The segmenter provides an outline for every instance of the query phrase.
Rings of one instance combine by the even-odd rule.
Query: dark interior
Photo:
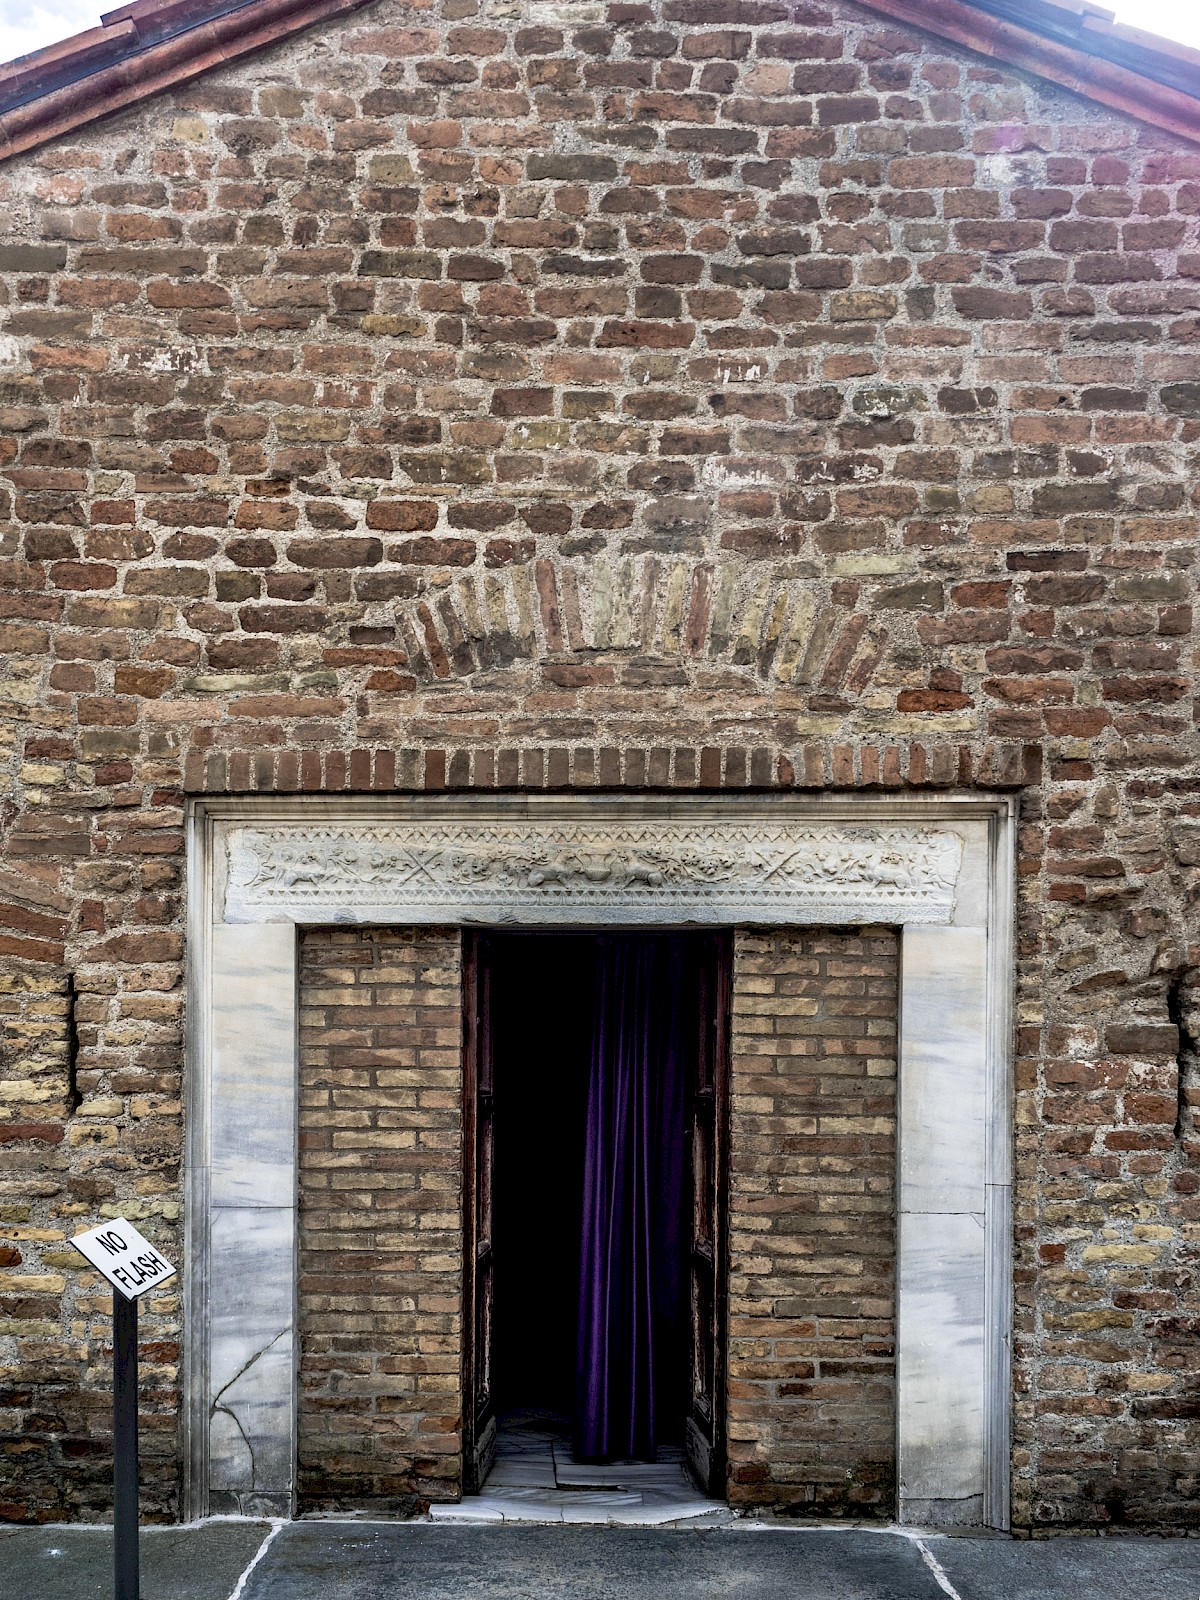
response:
[[[529,1409],[570,1416],[574,1406],[576,1318],[582,1192],[581,1179],[593,984],[594,940],[581,936],[509,935],[493,940],[492,1020],[495,1115],[494,1243],[496,1266],[492,1369],[497,1408],[501,1413]]]
[[[569,1420],[574,1415],[583,1168],[589,1070],[595,1009],[598,935],[556,933],[494,935],[489,942],[492,962],[491,1016],[495,1094],[494,1246],[496,1267],[492,1367],[497,1412],[541,1411]],[[684,1347],[670,1353],[671,1368],[678,1373],[677,1404],[662,1437],[677,1443],[682,1437],[690,1351]],[[690,1176],[685,1175],[686,1192],[680,1196],[683,1216],[691,1215]],[[687,1283],[686,1259],[681,1265],[681,1282]]]

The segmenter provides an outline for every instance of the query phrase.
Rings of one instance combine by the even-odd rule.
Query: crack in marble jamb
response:
[[[235,1426],[247,1450],[250,1460],[250,1490],[257,1490],[257,1464],[254,1448],[241,1421],[230,1406],[222,1403],[222,1397],[263,1357],[288,1333],[289,1329],[282,1329],[261,1348],[253,1353],[212,1398],[209,1413],[210,1422],[219,1413],[226,1415]]]
[[[250,1481],[249,1488],[252,1492],[257,1489],[257,1463],[254,1449],[242,1423],[235,1413],[227,1406],[214,1399],[210,1411],[210,1422],[217,1414],[223,1414],[229,1418],[240,1436],[249,1456],[250,1470]]]

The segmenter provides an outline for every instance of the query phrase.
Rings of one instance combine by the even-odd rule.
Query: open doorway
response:
[[[683,1461],[703,1492],[723,1497],[723,1261],[724,1109],[728,1020],[728,941],[720,935],[693,933],[488,933],[469,936],[466,949],[467,1167],[467,1410],[464,1447],[466,1487],[479,1489],[518,1428],[555,1436],[555,1460],[587,1464]]]

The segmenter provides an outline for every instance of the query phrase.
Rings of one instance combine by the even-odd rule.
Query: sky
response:
[[[121,0],[4,0],[0,0],[0,62],[9,60],[96,25],[102,9],[115,9]],[[1109,8],[1116,11],[1118,20],[1200,48],[1200,4],[1195,0],[1107,0]]]

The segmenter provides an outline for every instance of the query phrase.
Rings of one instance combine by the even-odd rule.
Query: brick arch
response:
[[[397,608],[397,623],[413,674],[426,682],[460,677],[522,661],[544,661],[551,677],[575,687],[595,656],[626,656],[640,661],[644,686],[653,686],[656,675],[691,664],[736,668],[765,687],[816,686],[861,691],[869,682],[890,641],[887,626],[856,606],[835,603],[829,583],[797,575],[785,565],[761,565],[658,553],[614,554],[603,551],[575,559],[558,554],[516,564],[462,572]]]

